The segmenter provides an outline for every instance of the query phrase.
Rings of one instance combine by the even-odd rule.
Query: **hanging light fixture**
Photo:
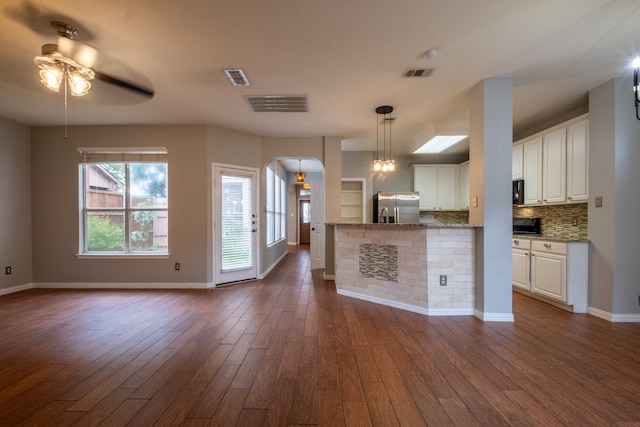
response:
[[[304,180],[306,176],[306,173],[301,171],[301,159],[299,159],[299,171],[295,173],[296,181],[296,185],[304,185]]]
[[[393,106],[380,106],[375,109],[377,115],[376,117],[377,121],[376,130],[376,158],[373,163],[373,170],[376,172],[391,172],[395,170],[395,160],[392,159],[391,142],[391,124],[394,120],[389,116],[393,111]],[[381,160],[378,153],[379,147],[379,130],[381,120],[383,126],[383,159]],[[389,125],[389,160],[386,156],[386,148],[387,122]],[[382,120],[379,119],[382,114]]]
[[[91,87],[90,81],[95,78],[95,72],[90,68],[81,64],[75,60],[60,53],[58,44],[45,44],[42,47],[40,56],[36,56],[34,61],[39,70],[39,74],[42,84],[49,89],[56,92],[60,92],[60,86],[64,84],[65,139],[67,139],[67,96],[69,92],[73,96],[81,96],[86,95]],[[76,29],[71,25],[53,21],[52,26],[57,29],[59,36],[59,43],[66,43],[69,48],[71,42],[78,33]],[[86,45],[83,52],[83,59],[87,60],[93,55],[94,49]]]
[[[640,57],[636,57],[634,60],[632,65],[633,69],[633,81],[634,101],[636,113],[636,118],[640,121],[640,113],[639,109],[640,105],[640,84],[639,80],[640,64]]]

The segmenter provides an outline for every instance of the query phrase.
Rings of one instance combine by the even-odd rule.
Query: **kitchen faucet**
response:
[[[379,220],[380,223],[386,223],[387,221],[388,213],[388,209],[385,205],[380,211]],[[385,214],[386,211],[387,216],[383,215]],[[384,222],[383,220],[384,217]]]

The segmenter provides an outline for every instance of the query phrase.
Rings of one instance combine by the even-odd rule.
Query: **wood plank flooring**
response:
[[[640,426],[640,324],[612,324],[592,316],[568,313],[521,295],[514,294],[515,323],[484,323],[473,316],[428,317],[337,295],[333,282],[323,280],[320,271],[310,271],[308,250],[292,247],[287,257],[266,279],[212,290],[31,290],[0,297],[0,426],[288,426]]]

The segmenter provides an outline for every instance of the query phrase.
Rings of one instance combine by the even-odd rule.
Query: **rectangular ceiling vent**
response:
[[[308,112],[308,104],[306,95],[300,96],[289,96],[272,95],[268,96],[244,96],[254,112]]]
[[[227,76],[231,82],[235,86],[250,86],[250,83],[245,73],[242,69],[225,69],[224,71]]]
[[[406,77],[428,77],[432,74],[434,70],[433,68],[415,69],[408,68],[404,70],[403,76]]]

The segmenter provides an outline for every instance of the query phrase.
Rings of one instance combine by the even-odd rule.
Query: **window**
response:
[[[270,245],[285,238],[286,236],[286,181],[275,173],[272,165],[267,166],[266,175],[266,211],[267,233],[267,244]]]
[[[105,149],[89,148],[80,150],[80,254],[126,255],[131,254],[166,254],[168,250],[168,186],[166,149],[147,149],[115,148]]]

